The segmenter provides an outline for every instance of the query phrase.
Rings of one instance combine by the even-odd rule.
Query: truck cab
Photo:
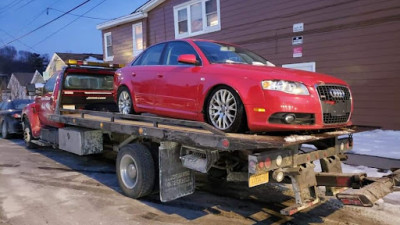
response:
[[[28,105],[23,109],[21,117],[24,129],[24,139],[29,148],[31,140],[39,139],[44,128],[60,128],[64,126],[63,124],[54,122],[49,119],[49,115],[56,114],[62,109],[81,109],[99,111],[119,111],[113,99],[113,86],[114,72],[120,65],[115,64],[95,63],[72,60],[68,60],[67,65],[60,71],[56,72],[44,85],[28,86],[28,94],[32,96],[36,96],[34,102]]]

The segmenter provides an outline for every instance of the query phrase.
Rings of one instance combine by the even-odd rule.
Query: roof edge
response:
[[[96,25],[96,29],[101,30],[107,29],[113,27],[126,23],[131,22],[145,18],[148,16],[147,13],[162,3],[166,1],[164,0],[151,0],[146,3],[140,7],[135,10],[134,13],[116,18],[112,20]]]

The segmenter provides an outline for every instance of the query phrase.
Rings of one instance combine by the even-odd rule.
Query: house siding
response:
[[[113,53],[114,57],[112,61],[114,63],[120,63],[125,64],[130,63],[133,59],[133,42],[132,25],[135,23],[142,22],[143,32],[144,47],[148,46],[146,41],[147,37],[146,31],[147,23],[146,19],[142,20],[138,20],[133,23],[129,23],[103,30],[102,34],[103,38],[102,43],[104,44],[104,33],[111,32],[112,43],[113,49]],[[103,47],[103,53],[104,51],[104,46]]]
[[[298,1],[286,0],[273,1],[257,0],[246,1],[240,0],[220,0],[221,24],[221,30],[216,32],[201,35],[193,37],[217,40],[239,44],[256,52],[278,65],[307,62],[316,62],[316,72],[333,75],[347,81],[351,85],[355,108],[352,120],[356,124],[380,126],[386,129],[400,129],[400,119],[397,115],[400,109],[400,59],[398,55],[400,47],[400,13],[400,1],[396,0],[379,1],[373,0],[356,1],[352,0],[339,0],[331,1],[309,0]],[[174,28],[173,7],[188,0],[170,0],[163,3],[148,13],[147,24],[143,26],[146,30],[148,46],[163,41],[170,40],[175,38]],[[132,55],[132,37],[131,24],[102,31],[111,31],[126,39],[117,41],[113,35],[113,43],[119,51],[114,51],[116,60],[126,61],[128,57],[123,58],[119,52],[128,49]],[[293,47],[291,42],[292,36],[303,36],[303,56],[299,58],[293,58]],[[296,23],[304,23],[304,32],[293,33],[292,26]],[[123,31],[125,26],[130,28]]]

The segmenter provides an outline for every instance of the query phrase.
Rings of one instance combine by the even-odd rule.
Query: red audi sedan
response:
[[[240,132],[246,130],[254,132],[309,130],[336,128],[351,125],[351,117],[353,106],[351,94],[348,84],[342,80],[331,76],[310,72],[276,67],[261,56],[236,45],[207,40],[185,39],[159,43],[148,48],[129,65],[117,71],[114,80],[115,99],[121,113],[125,114],[145,112],[167,117],[191,120],[204,121],[225,132]]]

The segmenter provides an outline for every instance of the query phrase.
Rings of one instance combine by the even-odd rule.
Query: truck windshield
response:
[[[274,66],[274,65],[255,53],[243,48],[236,46],[221,43],[202,41],[194,41],[199,48],[200,48],[207,58],[210,63],[225,64],[246,64],[262,66]]]
[[[83,90],[112,90],[113,88],[113,75],[83,74],[78,74],[70,73],[66,76],[64,84],[64,89]]]

